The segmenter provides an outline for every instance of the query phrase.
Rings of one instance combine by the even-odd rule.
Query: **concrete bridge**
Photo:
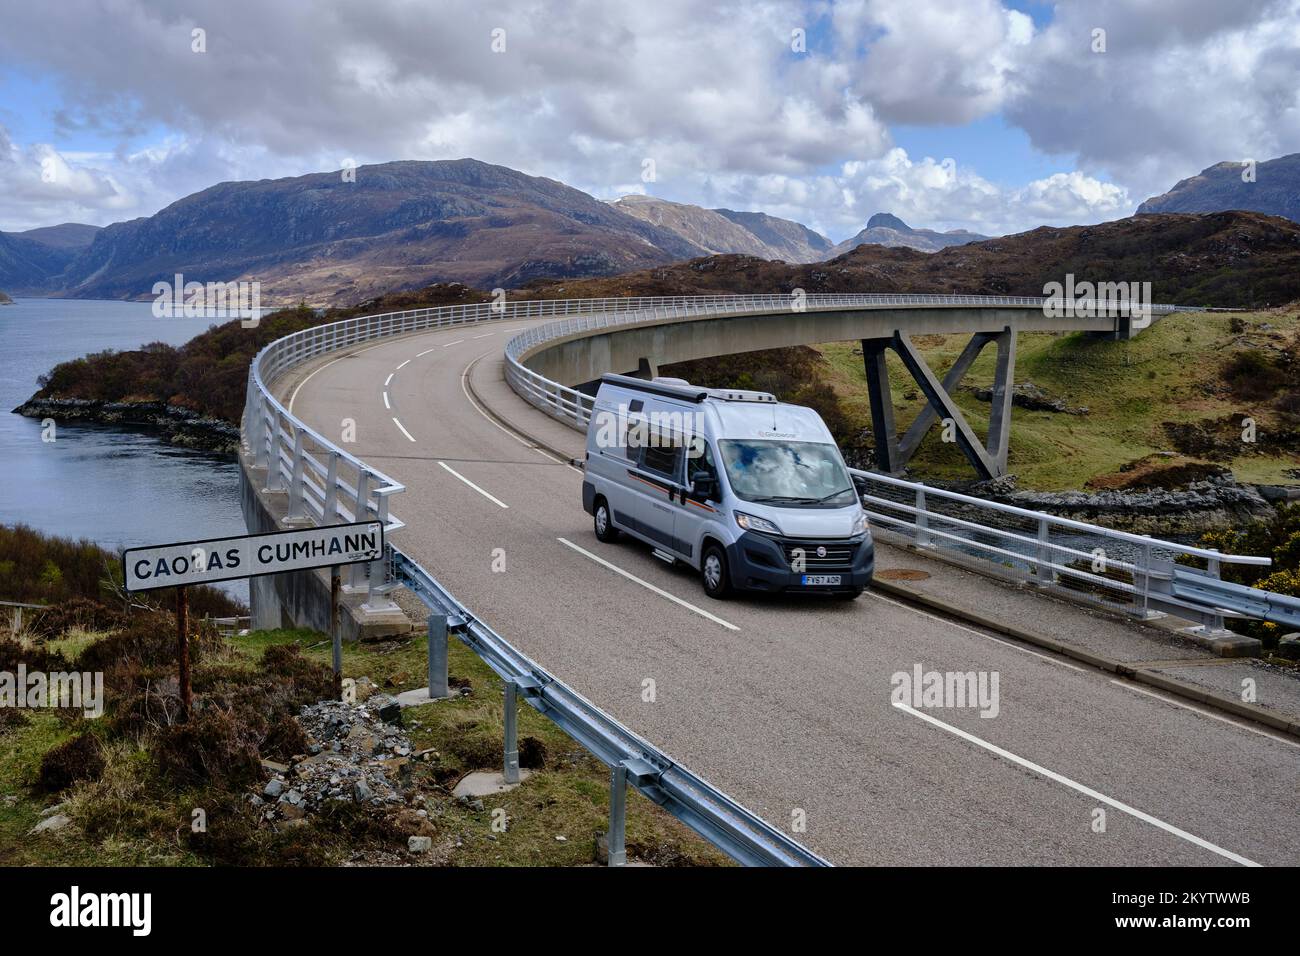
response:
[[[1056,310],[1043,298],[917,295],[814,295],[801,297],[769,296],[705,297],[700,306],[662,307],[658,315],[599,325],[570,323],[539,333],[511,350],[513,359],[543,378],[593,395],[601,375],[609,370],[652,378],[661,365],[751,351],[854,340],[862,343],[878,471],[899,474],[936,420],[952,421],[958,445],[982,480],[1006,473],[1017,333],[1022,332],[1079,332],[1120,339],[1131,338],[1160,317],[1182,309],[1169,305],[1139,307],[1138,303],[1084,300]],[[986,440],[981,442],[951,397],[976,358],[987,345],[996,345],[997,361],[991,399],[991,419]],[[886,352],[895,351],[927,404],[901,439],[896,432]],[[972,337],[941,381],[934,375],[911,341],[913,335],[966,334]]]
[[[752,348],[831,339],[828,322],[868,342],[979,321],[964,331],[993,338],[1032,326],[1034,308],[991,305],[987,316],[925,307],[908,326],[904,310],[812,308],[815,316],[719,314],[725,303],[513,303],[500,314],[483,305],[365,317],[298,333],[268,347],[252,368],[242,470],[250,530],[299,522],[333,523],[363,516],[384,519],[396,544],[501,635],[605,713],[786,832],[795,813],[808,824],[795,838],[833,862],[867,864],[1293,864],[1300,859],[1300,705],[1289,680],[1216,655],[1200,641],[1146,612],[1155,566],[1133,557],[1133,592],[1115,606],[1083,608],[1052,577],[1069,569],[1081,530],[1051,524],[1036,551],[1015,552],[1018,530],[995,546],[1038,565],[1030,578],[1009,579],[1002,554],[980,564],[934,546],[949,527],[935,517],[924,533],[891,536],[886,523],[877,524],[879,584],[855,604],[779,600],[708,603],[692,571],[666,565],[635,545],[599,545],[580,506],[581,422],[591,399],[577,387],[608,370],[635,371],[643,359],[680,360],[723,345],[726,324]],[[896,675],[922,671],[999,674],[1002,700],[995,720],[970,709],[927,710],[890,701]],[[287,620],[319,627],[329,583],[321,573],[272,578],[252,595],[260,624]],[[380,561],[348,580],[350,633],[406,630],[395,582]],[[580,340],[604,341],[611,365],[582,359]],[[1230,709],[1246,677],[1258,683],[1258,703]],[[1108,814],[1104,833],[1093,827],[1097,809]],[[652,704],[642,694],[648,678],[658,690]]]

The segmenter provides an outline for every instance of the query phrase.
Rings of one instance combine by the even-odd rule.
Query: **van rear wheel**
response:
[[[725,552],[718,544],[710,543],[704,550],[701,567],[704,589],[707,596],[716,599],[724,599],[732,592]]]
[[[596,536],[601,542],[608,543],[616,542],[619,537],[619,531],[613,524],[609,507],[605,499],[597,498],[594,504],[593,515],[594,528]]]

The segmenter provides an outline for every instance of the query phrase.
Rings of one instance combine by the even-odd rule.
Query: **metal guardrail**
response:
[[[1196,573],[1198,581],[1227,584],[1218,580],[1220,565],[1269,566],[1267,557],[1239,556],[1112,529],[871,472],[851,469],[874,529],[923,549],[945,549],[998,566],[999,573],[1146,620],[1165,613],[1194,623],[1211,633],[1223,631],[1223,618],[1249,616],[1220,601],[1210,599],[1208,586],[1196,594],[1178,584],[1187,574]],[[1207,570],[1198,572],[1179,563],[1184,558],[1205,562]]]
[[[373,607],[398,585],[410,588],[434,613],[446,616],[460,638],[506,681],[508,692],[516,692],[613,770],[614,779],[634,787],[736,861],[747,865],[830,866],[827,861],[799,844],[623,726],[509,644],[466,609],[422,567],[390,544],[385,559],[370,563],[363,576],[369,587],[367,604]],[[640,300],[569,300],[444,307],[357,318],[299,331],[270,343],[252,360],[243,424],[243,439],[255,467],[266,469],[268,489],[288,493],[290,518],[320,525],[371,518],[382,520],[390,532],[403,526],[389,511],[388,497],[403,490],[403,485],[344,451],[289,412],[270,391],[282,374],[318,356],[376,338],[478,321],[529,318],[597,308],[638,310]]]
[[[473,615],[421,566],[394,548],[393,565],[396,578],[436,613],[447,616],[449,628],[530,704],[608,766],[625,770],[627,782],[739,863],[758,866],[830,866],[828,862],[790,838],[637,735],[546,671]]]

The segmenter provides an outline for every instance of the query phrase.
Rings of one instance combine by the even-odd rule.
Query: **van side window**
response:
[[[672,480],[678,480],[678,467],[681,460],[683,449],[679,446],[666,447],[654,443],[645,448],[641,466],[646,470]]]
[[[704,472],[713,483],[715,488],[720,487],[719,474],[711,447],[705,439],[700,439],[703,446],[703,454],[689,460],[687,467],[689,480],[696,472]]]

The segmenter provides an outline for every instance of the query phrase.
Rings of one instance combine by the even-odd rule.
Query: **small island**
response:
[[[2,291],[0,291],[0,305],[8,305],[13,304],[13,300],[5,293]]]

